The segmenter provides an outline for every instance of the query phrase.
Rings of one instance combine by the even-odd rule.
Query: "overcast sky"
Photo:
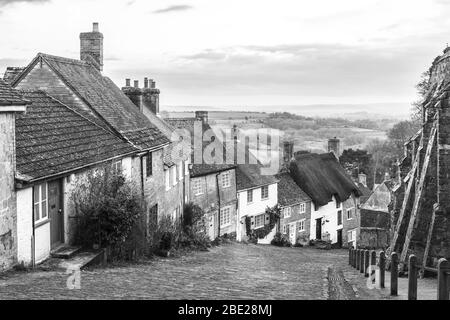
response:
[[[142,80],[144,76],[154,78],[162,92],[161,105],[221,106],[226,105],[281,105],[401,102],[406,104],[416,99],[415,85],[423,71],[429,67],[434,57],[440,54],[450,40],[450,1],[442,0],[290,0],[267,1],[263,0],[78,0],[32,0],[26,1],[0,0],[0,73],[8,66],[24,66],[39,52],[75,58],[79,58],[79,32],[91,30],[93,21],[100,22],[100,30],[104,35],[104,73],[122,87],[126,77]]]

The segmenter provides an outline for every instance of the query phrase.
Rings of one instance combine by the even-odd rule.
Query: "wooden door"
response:
[[[292,245],[293,243],[293,246],[296,242],[296,223],[291,223],[289,226],[289,238]]]
[[[343,230],[341,229],[342,230],[338,230],[337,233],[337,241],[338,247],[340,247],[341,248],[343,244]]]
[[[48,183],[48,208],[50,221],[51,243],[51,247],[53,248],[64,242],[64,226],[62,204],[62,185],[61,180],[57,180]]]
[[[321,240],[322,238],[322,218],[318,218],[320,219],[316,219],[316,238],[317,240]]]

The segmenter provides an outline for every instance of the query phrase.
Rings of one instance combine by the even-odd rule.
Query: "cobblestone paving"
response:
[[[67,276],[64,271],[51,271],[13,272],[0,277],[0,299],[178,299],[327,299],[329,287],[328,278],[329,267],[344,268],[348,260],[347,250],[337,250],[325,251],[312,248],[280,248],[269,246],[260,246],[240,244],[232,244],[214,248],[207,252],[197,252],[179,258],[152,260],[148,263],[118,267],[97,268],[81,272],[81,290],[69,290],[66,286]]]

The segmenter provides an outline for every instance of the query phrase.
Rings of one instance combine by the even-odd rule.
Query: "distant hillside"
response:
[[[409,103],[375,103],[371,104],[328,104],[306,105],[284,106],[226,106],[222,107],[212,106],[162,106],[161,109],[170,112],[192,112],[196,110],[217,111],[236,111],[241,112],[244,110],[248,112],[263,112],[267,113],[280,112],[287,112],[300,115],[327,118],[342,118],[350,120],[365,119],[379,120],[385,118],[400,120],[408,119],[411,107]]]

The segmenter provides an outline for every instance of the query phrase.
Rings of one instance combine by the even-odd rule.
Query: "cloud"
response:
[[[23,3],[33,3],[31,4],[42,3],[48,2],[51,0],[0,0],[0,7],[3,6],[10,5],[8,4]]]
[[[158,13],[156,14],[162,13],[166,13],[180,11],[184,11],[193,9],[193,7],[189,5],[175,5],[160,9],[153,11],[153,13]]]

